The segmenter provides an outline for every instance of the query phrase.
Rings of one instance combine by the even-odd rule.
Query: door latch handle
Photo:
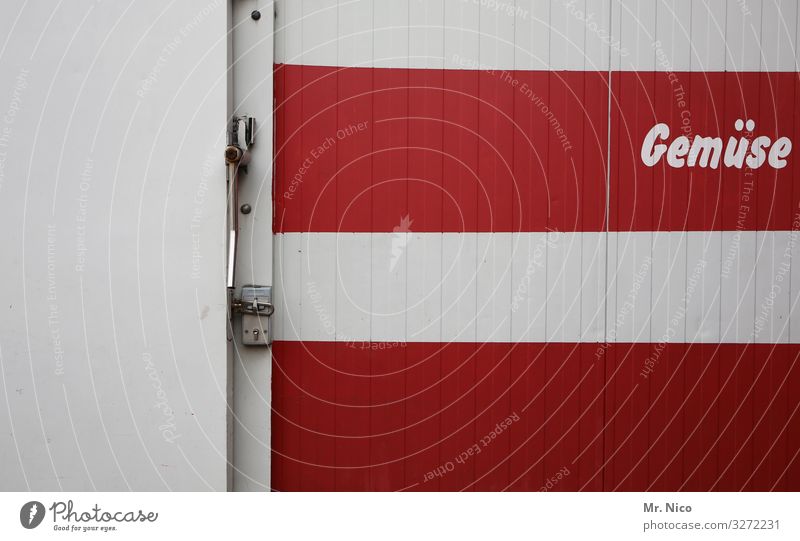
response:
[[[238,240],[238,205],[239,177],[240,171],[246,170],[247,164],[251,156],[250,149],[254,142],[256,125],[254,117],[238,116],[232,119],[228,134],[228,145],[225,150],[226,173],[228,189],[227,227],[228,231],[228,251],[226,284],[229,289],[235,288],[235,268],[237,256]],[[240,146],[239,129],[240,124],[244,124],[245,128],[244,147]]]
[[[233,310],[236,313],[270,316],[274,314],[274,307],[272,303],[263,301],[256,299],[249,303],[246,303],[240,300],[235,299],[232,304]]]

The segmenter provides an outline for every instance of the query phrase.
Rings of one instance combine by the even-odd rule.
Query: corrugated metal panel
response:
[[[800,204],[796,168],[726,169],[647,167],[640,160],[641,141],[656,122],[708,136],[731,135],[735,119],[755,119],[758,133],[795,138],[797,5],[789,2],[579,1],[455,1],[345,2],[305,0],[278,5],[285,28],[276,37],[277,154],[275,246],[278,281],[274,373],[273,477],[276,489],[401,490],[537,490],[564,467],[570,471],[555,490],[783,490],[800,488],[800,439],[798,353],[796,234]]]

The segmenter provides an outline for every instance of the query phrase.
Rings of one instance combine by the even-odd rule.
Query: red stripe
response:
[[[390,232],[408,214],[413,221],[412,230],[422,232],[546,231],[604,231],[608,145],[608,74],[595,72],[492,71],[356,68],[278,65],[275,76],[277,152],[276,156],[275,223],[276,232],[316,231]],[[618,231],[721,230],[789,230],[800,202],[800,181],[793,165],[796,148],[782,170],[765,165],[754,171],[732,168],[672,168],[663,159],[653,168],[642,164],[640,153],[645,134],[657,123],[667,123],[674,139],[688,118],[691,134],[726,138],[734,134],[734,120],[752,118],[756,123],[755,134],[794,139],[797,73],[683,72],[679,73],[613,72],[611,90],[610,229]],[[337,137],[337,132],[364,122],[365,129]],[[314,154],[331,137],[330,149]]]
[[[440,386],[442,404],[451,405],[441,411],[441,432],[440,457],[458,456],[475,443],[476,439],[475,435],[476,401],[474,386],[476,375],[475,344],[451,343],[444,346],[441,358],[442,375],[450,384]],[[440,480],[440,490],[455,491],[467,486],[475,477],[475,462],[465,461],[459,467]]]
[[[373,104],[372,115],[373,152],[372,167],[372,228],[376,231],[392,231],[393,227],[397,226],[400,218],[408,215],[408,194],[409,156],[408,148],[410,139],[409,122],[409,75],[408,70],[400,69],[390,70],[372,70],[375,91],[372,95]]]
[[[470,488],[479,491],[498,491],[506,489],[510,482],[510,469],[507,459],[510,450],[508,430],[499,431],[495,428],[512,413],[509,400],[510,350],[505,344],[483,344],[476,351],[475,399],[476,415],[474,425],[476,438],[481,438],[480,442],[474,442],[481,447],[481,452],[474,457],[474,479]],[[451,459],[443,456],[440,461],[444,462]]]
[[[403,347],[406,354],[406,368],[405,372],[406,396],[414,398],[404,400],[406,404],[405,455],[403,460],[405,477],[404,485],[394,490],[412,486],[418,490],[435,491],[440,489],[438,477],[425,480],[425,474],[440,466],[441,416],[440,393],[439,382],[442,378],[440,358],[441,352],[440,348],[430,348],[425,344],[413,343]]]
[[[443,153],[447,158],[443,160],[443,190],[447,195],[442,208],[443,218],[442,230],[447,231],[466,231],[469,224],[477,227],[478,217],[479,184],[477,180],[478,160],[478,153],[481,143],[477,135],[479,128],[479,104],[472,96],[478,95],[480,83],[478,72],[462,71],[449,74],[444,78],[446,100],[443,109]]]
[[[408,214],[413,221],[411,229],[418,232],[467,231],[604,231],[607,100],[607,74],[591,72],[497,72],[454,70],[355,68],[279,65],[275,71],[276,121],[276,147],[275,232],[315,231],[390,232]],[[340,137],[336,134],[365,122],[367,129]],[[334,142],[329,150],[317,151],[330,137]]]
[[[662,122],[670,126],[670,140],[681,133],[682,126],[690,130],[690,139],[697,135],[722,138],[725,143],[729,136],[738,135],[733,128],[737,119],[752,119],[756,122],[755,136],[768,135],[773,141],[784,135],[794,141],[794,122],[796,73],[735,73],[729,72],[655,73],[618,72],[612,75],[612,159],[610,225],[612,230],[635,231],[789,230],[797,216],[800,180],[793,164],[798,152],[794,148],[784,169],[775,169],[766,165],[754,170],[731,168],[671,168],[662,160],[654,167],[646,167],[639,158],[644,135],[657,123]]]
[[[370,434],[377,434],[369,440],[370,464],[376,465],[365,471],[370,481],[370,491],[386,491],[398,486],[404,486],[405,478],[405,471],[402,459],[406,456],[405,449],[406,404],[404,399],[406,395],[405,372],[405,355],[402,349],[394,348],[380,352],[371,350],[370,402],[380,399],[384,401],[384,406],[376,408],[369,408],[370,422]]]
[[[275,342],[273,350],[273,481],[275,490],[301,490],[538,490],[550,480],[551,490],[800,490],[800,410],[800,345],[671,344],[662,351],[648,379],[639,375],[644,363],[654,351],[655,344],[423,344]],[[503,429],[496,428],[510,416],[519,417]]]

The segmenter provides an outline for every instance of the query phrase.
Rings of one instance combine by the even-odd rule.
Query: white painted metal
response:
[[[412,233],[398,264],[403,264],[406,259],[408,281],[406,285],[407,299],[406,337],[408,342],[440,342],[442,335],[442,290],[443,286],[442,273],[443,233]],[[347,258],[347,253],[341,255]]]
[[[606,255],[606,233],[581,233],[582,251],[581,261],[582,269],[581,276],[582,280],[574,294],[580,298],[581,312],[580,341],[595,342],[604,340],[606,329],[606,274],[607,270]]]
[[[461,69],[470,64],[477,65],[480,55],[480,30],[481,10],[478,2],[461,2],[454,6],[446,3],[444,14],[444,69]],[[376,62],[379,57],[376,54]]]
[[[374,61],[372,65],[376,67],[409,67],[409,0],[395,0],[383,3],[373,9],[374,25],[372,51]]]
[[[721,302],[720,298],[721,264],[721,251],[722,235],[718,232],[688,232],[687,237],[687,261],[686,295],[687,342],[721,342]]]
[[[691,15],[692,11],[691,2],[684,0],[660,0],[656,5],[656,32],[653,44],[654,48],[663,51],[663,55],[656,54],[656,69],[660,71],[689,71],[691,67]],[[629,53],[627,49],[623,52]]]
[[[608,297],[608,330],[610,341],[625,342],[650,342],[651,291],[652,281],[652,232],[633,232],[631,233],[610,233],[608,251],[610,287]]]
[[[407,232],[372,234],[371,293],[371,301],[363,307],[370,318],[370,335],[373,341],[390,341],[400,335],[400,340],[405,342],[406,318],[407,259],[403,256],[412,234]]]
[[[613,70],[702,71],[758,71],[762,69],[789,71],[797,70],[797,2],[790,0],[660,0],[653,2],[634,0],[514,0],[490,2],[475,0],[279,0],[279,30],[275,60],[280,63],[339,66],[473,69],[487,57],[493,60],[483,67],[498,69],[586,70],[606,71],[610,65]],[[658,62],[654,53],[658,43],[666,53],[667,63]]]
[[[338,41],[335,46],[338,50],[337,65],[344,66],[363,66],[372,64],[373,54],[373,0],[352,0],[339,3],[337,15],[338,33]]]
[[[755,294],[758,301],[755,312],[754,341],[758,343],[787,343],[789,336],[789,329],[787,323],[789,319],[790,305],[789,283],[791,259],[790,232],[780,231],[769,231],[756,233],[756,246],[757,252],[755,274]]]
[[[586,292],[596,298],[596,294],[591,288],[600,285],[596,282],[587,286],[585,290],[582,286],[582,244],[586,233],[571,234],[567,235],[559,232],[547,232],[547,278],[544,288],[547,293],[546,305],[547,315],[546,324],[548,341],[563,342],[578,342],[583,333],[581,326],[581,296]]]
[[[585,47],[586,23],[586,0],[576,0],[572,2],[555,2],[551,4],[549,28],[550,40],[550,65],[561,66],[567,70],[586,70],[586,51]]]
[[[690,69],[694,71],[723,71],[726,66],[726,15],[729,7],[726,2],[709,0],[703,0],[698,2],[692,2],[691,29],[691,37],[692,51]]]
[[[297,4],[302,4],[302,18],[299,24],[302,34],[301,61],[296,62],[308,65],[325,65],[334,66],[338,65],[338,2],[329,0],[303,0]]]
[[[276,328],[275,340],[282,336],[286,340],[300,340],[301,336],[304,304],[306,310],[310,309],[310,300],[303,300],[308,287],[304,287],[303,272],[303,256],[304,244],[302,235],[276,235],[274,239],[274,253],[281,252],[280,261],[275,261],[275,271],[276,279],[280,285],[280,289],[277,293],[275,318],[276,316],[280,322]]]
[[[490,235],[477,235],[477,250],[478,258],[476,272],[477,288],[476,309],[478,342],[509,342],[511,335],[511,309],[512,234]]]
[[[619,0],[618,17],[614,22],[619,24],[616,28],[619,36],[619,47],[613,51],[619,63],[615,63],[613,69],[620,70],[636,70],[651,71],[655,70],[655,57],[654,44],[658,39],[656,32],[656,2],[639,2],[635,0]]]
[[[726,4],[722,3],[726,9],[724,30],[725,40],[725,64],[727,69],[731,71],[743,70],[750,71],[759,71],[761,64],[762,48],[761,39],[762,9],[764,4],[763,0],[748,1],[745,5],[746,9],[742,9],[742,4],[736,0],[728,0]],[[764,56],[776,55],[769,62],[779,64],[778,51],[767,47],[763,47]],[[779,35],[780,29],[773,27],[774,34]],[[773,0],[767,0],[765,4],[770,4]]]
[[[335,257],[336,267],[335,311],[336,341],[348,341],[357,336],[371,336],[371,280],[374,260],[371,250],[372,240],[369,236],[352,233],[341,233],[336,235]],[[358,257],[340,257],[340,254],[359,254]],[[385,270],[379,274],[387,274]]]
[[[476,315],[478,283],[474,269],[478,266],[478,233],[443,233],[442,238],[442,285],[442,341],[477,342],[477,326]]]
[[[239,216],[239,245],[236,272],[236,290],[240,293],[242,285],[273,285],[272,200],[272,183],[273,127],[272,112],[273,92],[272,75],[274,39],[273,32],[273,3],[269,1],[234,0],[232,4],[232,65],[229,73],[233,84],[230,114],[253,116],[256,120],[256,137],[246,172],[239,176],[239,205],[249,204],[253,211]],[[238,491],[262,491],[270,488],[271,417],[271,348],[241,346],[241,317],[235,317],[233,330],[232,413],[232,489]],[[258,21],[251,19],[251,12],[258,7],[262,15]]]
[[[756,232],[750,231],[722,232],[721,267],[720,273],[721,279],[721,332],[725,340],[739,342],[747,342],[752,340],[755,322],[755,312],[752,308],[756,303],[755,276],[756,248]]]
[[[547,70],[552,64],[550,60],[550,19],[551,3],[534,0],[518,0],[516,4],[518,9],[515,22],[515,49],[514,68],[522,70],[526,69],[533,70]]]
[[[463,234],[413,233],[397,264],[406,270],[387,273],[392,258],[385,233],[288,233],[275,236],[277,244],[314,247],[303,258],[302,267],[314,267],[318,293],[320,283],[337,284],[335,299],[317,295],[308,303],[304,293],[298,301],[298,273],[286,272],[283,276],[285,303],[300,307],[300,315],[287,315],[276,339],[293,339],[285,333],[300,319],[318,326],[318,332],[304,334],[304,340],[367,341],[452,342],[598,342],[604,340],[605,233],[481,233]],[[608,234],[609,266],[608,341],[627,342],[779,343],[798,340],[800,335],[789,333],[790,306],[798,301],[797,288],[790,289],[791,253],[797,249],[790,232],[759,233],[762,253],[756,258],[747,257],[757,235],[743,232],[732,265],[724,264],[728,254],[719,247],[734,245],[732,232],[634,232]],[[370,300],[369,280],[385,280],[389,275],[398,288],[387,305],[386,294],[375,282]],[[371,314],[371,322],[381,321],[379,336],[363,320]],[[756,298],[766,302],[764,315],[760,318]],[[369,241],[385,247],[369,255]],[[322,314],[340,314],[322,323]],[[407,290],[407,309],[401,294]]]
[[[548,253],[548,232],[530,233],[531,234],[516,233],[512,234],[512,250],[515,255],[512,259],[511,310],[511,341],[516,342],[542,342],[546,339],[547,291],[541,286],[546,280]]]
[[[515,18],[500,10],[496,9],[488,3],[479,3],[479,61],[481,66],[491,68],[503,64],[513,66],[513,61],[515,54],[514,48]],[[513,8],[513,3],[508,3],[509,8]]]
[[[332,341],[336,339],[336,296],[338,283],[337,250],[337,239],[335,233],[305,234],[297,244],[301,259],[300,264],[300,273],[295,275],[284,275],[285,295],[290,304],[299,304],[301,311],[300,321],[289,321],[288,325],[294,327],[298,322],[300,339],[310,341],[327,340]],[[363,264],[369,260],[361,253],[358,258]],[[299,299],[295,300],[290,296],[292,291],[299,293]],[[300,283],[294,284],[299,275]],[[289,241],[288,245],[296,244]],[[350,245],[343,243],[343,247]],[[347,337],[345,341],[352,339]]]
[[[687,235],[663,232],[653,232],[652,263],[651,317],[650,326],[651,338],[653,342],[686,342],[686,320],[685,315],[686,303]],[[738,341],[736,334],[729,337],[734,342]],[[722,293],[738,299],[735,293]]]
[[[226,1],[124,2],[4,2],[0,7],[0,110],[0,132],[9,129],[0,171],[0,245],[4,254],[0,296],[0,368],[3,399],[0,403],[0,490],[64,491],[115,490],[225,490],[227,486],[226,420],[227,402],[225,263],[225,175],[221,151],[225,144],[226,104]]]

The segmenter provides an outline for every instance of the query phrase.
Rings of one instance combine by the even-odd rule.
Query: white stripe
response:
[[[656,15],[656,37],[654,41],[656,54],[655,63],[659,71],[667,70],[669,65],[673,71],[689,70],[691,65],[692,44],[691,39],[691,23],[692,3],[684,0],[662,0],[657,2]]]
[[[338,42],[330,46],[339,50],[337,65],[363,65],[372,61],[373,57],[373,2],[369,0],[350,0],[339,3],[337,16],[338,22]]]
[[[660,0],[656,3],[633,0],[417,0],[277,0],[276,61],[280,63],[337,66],[475,69],[476,65],[494,69],[586,70],[598,71],[615,70],[700,71],[798,71],[796,48],[798,9],[796,0]],[[656,43],[665,54],[658,56]]]
[[[726,6],[726,1],[718,0],[691,1],[692,6],[691,17],[691,58],[689,68],[693,71],[717,71],[725,69],[727,41],[726,36],[726,17],[728,12],[732,13],[739,7],[734,5]],[[742,12],[741,18],[744,22],[748,19]],[[758,25],[753,25],[753,29],[758,29]],[[746,65],[741,67],[746,70]]]
[[[582,233],[582,257],[581,308],[581,341],[590,342],[602,341],[605,337],[606,283],[606,233]]]
[[[791,309],[790,282],[790,268],[791,258],[790,233],[779,231],[768,231],[756,233],[757,262],[756,267],[756,289],[755,294],[758,301],[755,314],[756,322],[756,334],[755,341],[761,343],[787,343],[789,338],[789,314]]]
[[[439,233],[410,233],[408,244],[401,253],[399,263],[407,265],[408,280],[406,288],[407,294],[407,342],[441,342],[442,310],[442,253],[443,235]],[[398,333],[398,341],[402,335]]]
[[[336,341],[349,341],[371,337],[371,313],[375,311],[371,303],[373,267],[370,263],[375,261],[372,255],[372,240],[369,235],[350,233],[337,234],[334,257],[336,264],[335,282],[336,286],[335,307]],[[382,269],[375,271],[385,281],[387,272]]]
[[[410,67],[414,67],[434,69],[442,69],[444,65],[444,5],[443,0],[409,0],[409,55],[408,62]],[[379,33],[377,39],[383,39]]]
[[[479,14],[480,42],[479,50],[480,56],[479,65],[492,67],[506,64],[506,66],[513,69],[514,63],[514,39],[515,31],[514,24],[515,18],[492,8],[487,3],[482,5]],[[509,6],[513,8],[513,2],[507,2]],[[455,22],[460,25],[460,20]]]
[[[479,4],[471,2],[461,2],[455,7],[451,7],[448,3],[444,12],[444,69],[458,69],[462,67],[459,63],[459,58],[478,58],[480,54],[480,31],[481,10]]]
[[[797,0],[769,0],[763,3],[762,16],[762,29],[767,29],[762,36],[762,48],[764,52],[761,61],[761,70],[790,71],[798,71],[797,38],[796,31],[799,12]]]
[[[581,317],[582,267],[582,245],[586,237],[597,236],[590,234],[575,234],[565,235],[549,231],[547,250],[547,280],[536,284],[536,287],[544,287],[547,294],[545,302],[547,318],[547,336],[550,341],[567,342],[578,342],[583,334]],[[593,284],[586,289],[591,293],[597,284]]]
[[[273,249],[273,260],[274,270],[278,272],[273,274],[273,302],[274,306],[279,306],[283,308],[280,312],[276,311],[271,319],[271,330],[273,337],[278,336],[287,336],[284,325],[286,320],[287,310],[284,291],[284,273],[286,269],[284,262],[284,237],[281,235],[274,236]]]
[[[547,307],[546,302],[547,294],[546,289],[536,286],[544,281],[547,271],[547,233],[514,233],[512,243],[515,254],[512,264],[512,296],[511,304],[512,342],[543,342],[546,337]]]
[[[728,0],[727,10],[724,27],[726,38],[726,50],[724,51],[726,66],[729,70],[739,69],[753,71],[759,70],[761,66],[761,52],[762,4],[762,0],[747,0],[745,5],[747,13],[740,6],[738,0]],[[772,28],[773,33],[778,28]],[[763,47],[765,53],[768,47]],[[768,30],[765,35],[771,34]],[[767,5],[773,1],[768,0]]]
[[[722,235],[717,232],[692,232],[687,235],[687,267],[689,274],[686,281],[686,316],[687,342],[695,342],[715,343],[721,340],[721,251]],[[747,268],[748,262],[743,262],[743,267]]]
[[[371,65],[375,67],[392,67],[405,68],[409,67],[409,33],[408,29],[409,13],[409,0],[393,0],[381,4],[378,9],[374,9],[374,25],[372,51],[374,60]]]
[[[663,232],[653,232],[651,301],[652,323],[651,339],[657,342],[661,340],[665,335],[675,342],[684,342],[686,338],[686,328],[685,319],[678,318],[686,306],[685,300],[686,284],[687,254],[687,235],[683,235]]]
[[[477,239],[477,266],[476,270],[477,286],[476,312],[477,316],[477,342],[508,342],[511,338],[511,282],[513,263],[512,234],[478,234]]]
[[[444,262],[442,276],[442,341],[477,342],[477,327],[475,315],[477,307],[477,276],[475,272],[478,260],[478,233],[443,233],[442,258]]]
[[[754,311],[749,308],[755,306],[755,281],[752,276],[753,266],[746,263],[755,261],[756,255],[756,233],[751,231],[741,232],[723,232],[721,243],[721,329],[726,341],[742,342],[751,339],[753,331],[754,319]]]
[[[658,43],[658,38],[656,30],[656,2],[640,2],[636,0],[621,0],[614,3],[614,12],[612,20],[612,27],[617,33],[616,40],[612,47],[612,70],[636,70],[651,71],[656,69],[654,44]]]
[[[800,257],[796,232],[727,232],[653,232],[609,233],[606,247],[606,233],[289,233],[276,236],[277,303],[275,333],[278,340],[338,341],[463,342],[599,342],[607,338],[611,342],[800,343],[799,323],[790,314],[800,295],[798,273],[790,263]],[[610,259],[606,280],[606,248]]]
[[[301,236],[298,243],[291,242],[287,244],[298,246],[301,258],[299,275],[285,274],[286,299],[292,307],[300,306],[300,319],[287,322],[289,327],[298,327],[301,340],[332,341],[341,336],[337,329],[353,326],[353,321],[337,321],[337,285],[342,279],[342,269],[337,267],[337,256],[348,257],[350,244],[344,241],[341,246],[337,246],[339,239],[335,236],[328,236],[311,234]],[[359,258],[362,263],[369,260],[369,253],[360,253]],[[358,338],[354,336],[343,337],[345,341]],[[295,285],[295,276],[299,276],[299,283]],[[342,254],[337,253],[337,248],[342,249]],[[345,265],[345,279],[347,274],[347,265]],[[295,299],[291,294],[298,295]]]
[[[546,70],[553,65],[550,56],[551,7],[550,3],[537,0],[518,0],[517,5],[530,15],[526,17],[516,17],[514,38],[515,48],[515,68],[521,70]],[[605,68],[600,68],[605,72]]]
[[[372,234],[371,323],[371,336],[373,341],[406,341],[407,261],[404,253],[409,241],[411,233],[402,232],[389,234]]]
[[[609,273],[608,318],[609,340],[623,342],[641,341],[650,342],[652,274],[652,262],[653,232],[638,232],[626,234],[609,234]]]
[[[586,24],[585,17],[578,15],[587,13],[587,0],[576,0],[572,2],[554,1],[551,6],[549,27],[550,41],[550,62],[567,70],[582,70],[586,68],[586,57],[588,53],[585,47]],[[595,70],[601,69],[598,65]],[[591,4],[588,9],[592,10]]]

